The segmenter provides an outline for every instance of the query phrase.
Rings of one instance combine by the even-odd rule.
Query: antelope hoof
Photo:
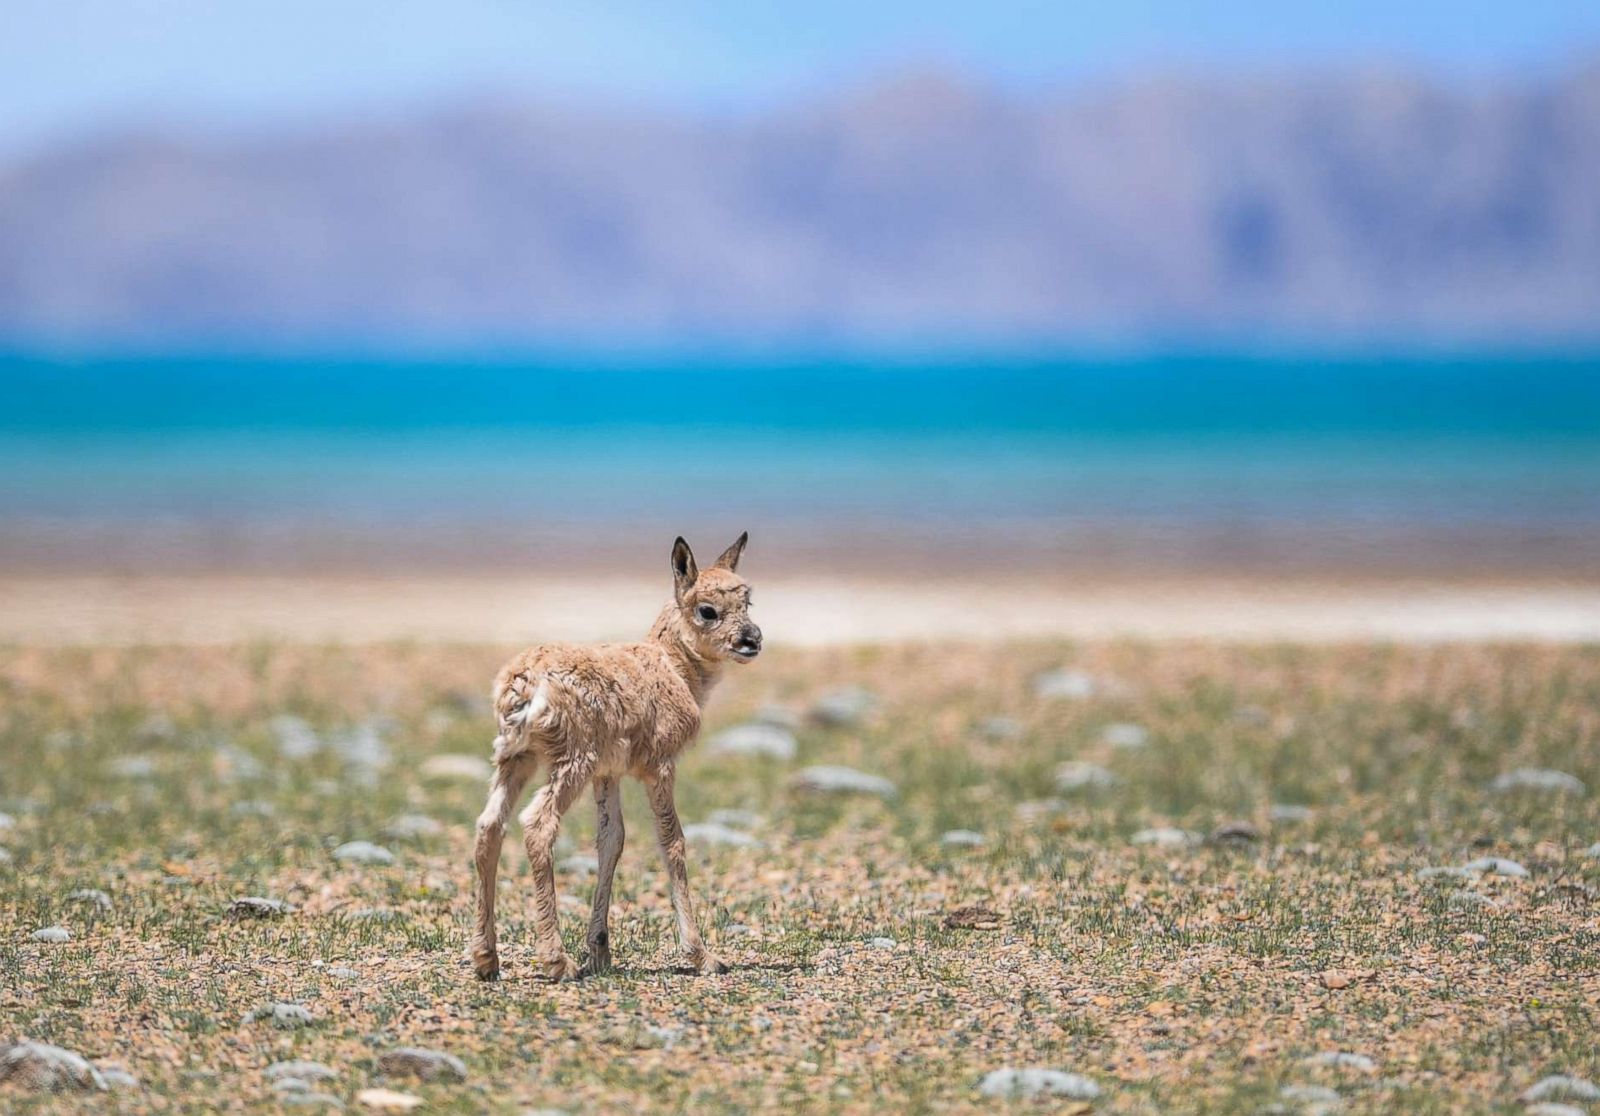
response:
[[[541,977],[551,982],[566,982],[578,980],[581,974],[578,964],[570,955],[563,952],[555,958],[539,961],[538,966]]]
[[[612,968],[612,959],[608,948],[591,947],[590,954],[584,962],[579,973],[580,977],[586,977],[599,975],[609,972]]]
[[[704,951],[695,959],[690,962],[697,974],[704,975],[724,974],[730,972],[730,967],[716,955],[708,951]]]
[[[474,950],[471,956],[471,960],[477,977],[480,981],[495,981],[499,979],[500,969],[497,951],[493,949],[486,950]]]

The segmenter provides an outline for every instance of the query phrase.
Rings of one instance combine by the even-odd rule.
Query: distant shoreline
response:
[[[1031,638],[1192,640],[1243,642],[1482,641],[1588,642],[1600,640],[1600,577],[1584,581],[1219,579],[1215,578],[828,578],[764,577],[752,567],[759,617],[774,647],[945,641],[972,642]],[[256,640],[361,644],[402,640],[519,644],[557,640],[632,638],[642,632],[667,597],[665,579],[570,574],[541,576],[77,576],[0,574],[0,643],[35,645],[225,644]]]

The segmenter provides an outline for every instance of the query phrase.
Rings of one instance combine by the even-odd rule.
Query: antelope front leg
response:
[[[679,944],[688,963],[699,973],[726,973],[729,967],[705,948],[695,921],[692,902],[688,887],[686,863],[686,843],[674,802],[675,771],[670,767],[648,785],[648,793],[655,819],[658,844],[668,876]]]
[[[625,833],[619,780],[611,777],[595,780],[594,791],[597,808],[597,840],[598,872],[587,939],[588,956],[582,968],[583,975],[607,972],[612,966],[608,922],[614,872],[624,846]]]
[[[569,763],[552,769],[549,784],[540,789],[520,817],[524,831],[524,843],[532,870],[535,905],[536,964],[545,978],[555,981],[572,980],[579,976],[578,964],[563,949],[559,931],[558,904],[553,871],[553,851],[562,818],[587,780],[590,771]]]
[[[505,826],[534,768],[534,762],[528,758],[519,756],[497,765],[491,783],[489,798],[476,826],[475,861],[477,883],[475,932],[470,949],[470,957],[477,975],[481,980],[495,980],[499,974],[495,912],[497,873]]]

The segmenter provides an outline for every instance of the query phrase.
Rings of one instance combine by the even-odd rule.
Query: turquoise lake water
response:
[[[1600,555],[1600,357],[979,357],[912,359],[561,358],[387,359],[202,357],[67,359],[0,356],[0,562],[134,566],[304,561],[513,565],[533,558],[620,551],[663,532],[765,530],[793,555],[841,555],[870,544],[878,566],[896,544],[926,567],[948,549],[952,562],[1151,564],[1168,568],[1376,563],[1419,568],[1456,564],[1577,572]]]

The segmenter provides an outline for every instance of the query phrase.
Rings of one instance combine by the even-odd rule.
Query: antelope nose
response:
[[[759,649],[762,643],[762,633],[759,627],[752,624],[742,627],[740,635],[740,642],[745,645]]]

